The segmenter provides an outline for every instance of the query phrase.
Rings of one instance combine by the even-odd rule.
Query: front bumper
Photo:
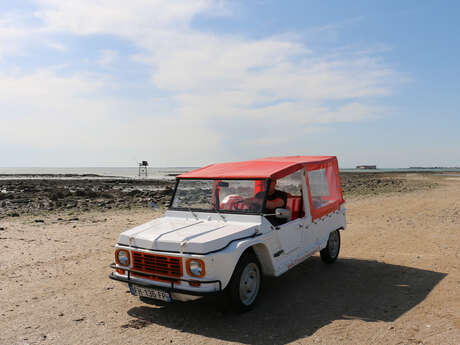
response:
[[[166,277],[162,277],[161,276],[162,280],[166,280],[170,282],[168,286],[159,285],[154,282],[150,282],[146,279],[132,278],[131,276],[131,272],[136,273],[145,273],[141,272],[127,268],[117,267],[115,263],[113,263],[109,266],[113,269],[120,268],[127,272],[126,276],[117,275],[115,272],[110,273],[109,278],[114,280],[131,284],[139,285],[145,287],[150,287],[161,290],[166,291],[170,293],[176,293],[185,295],[198,296],[207,296],[222,292],[222,283],[220,280],[206,281],[199,280],[201,281],[194,280],[177,278]],[[196,283],[200,283],[200,287],[202,285],[213,284],[218,286],[217,290],[211,291],[200,291],[191,287],[191,290],[178,288],[176,283],[177,281],[189,283],[189,282]]]

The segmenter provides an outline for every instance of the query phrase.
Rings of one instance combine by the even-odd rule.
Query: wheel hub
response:
[[[260,286],[260,272],[259,268],[257,264],[250,262],[244,269],[241,275],[240,284],[239,289],[241,302],[246,305],[252,304],[257,296]]]

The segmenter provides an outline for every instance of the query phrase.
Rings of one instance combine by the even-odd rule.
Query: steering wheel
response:
[[[249,207],[249,211],[254,212],[256,212],[260,210],[261,206],[258,202],[254,202],[254,201],[250,203]]]
[[[234,210],[238,210],[243,209],[238,206],[236,205],[238,205],[245,202],[245,199],[240,199],[242,200],[238,200],[233,203],[232,207]]]
[[[246,209],[253,212],[258,211],[258,210],[260,207],[260,203],[256,201],[258,199],[249,198],[248,199],[244,199],[238,200],[234,202],[233,207],[236,210],[246,210]],[[240,203],[244,203],[244,206],[248,207],[246,208],[242,208],[236,205],[242,204]],[[248,204],[245,203],[248,202]]]

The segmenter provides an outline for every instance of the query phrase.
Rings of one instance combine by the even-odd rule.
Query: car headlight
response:
[[[190,276],[199,277],[203,277],[205,274],[205,266],[203,261],[199,259],[188,259],[186,265],[187,272]]]
[[[129,266],[130,262],[130,256],[128,251],[123,249],[118,249],[115,254],[115,259],[118,264],[124,266]]]

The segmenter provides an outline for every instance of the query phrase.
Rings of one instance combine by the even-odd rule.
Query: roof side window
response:
[[[302,190],[302,170],[298,170],[298,171],[277,180],[277,189],[284,192],[288,193],[292,196],[301,196]]]
[[[335,208],[338,208],[339,203],[342,201],[342,197],[338,175],[337,165],[332,162],[312,166],[307,168],[307,182],[309,186],[311,199],[310,203],[312,210],[312,214],[313,218],[318,218],[330,212]]]

